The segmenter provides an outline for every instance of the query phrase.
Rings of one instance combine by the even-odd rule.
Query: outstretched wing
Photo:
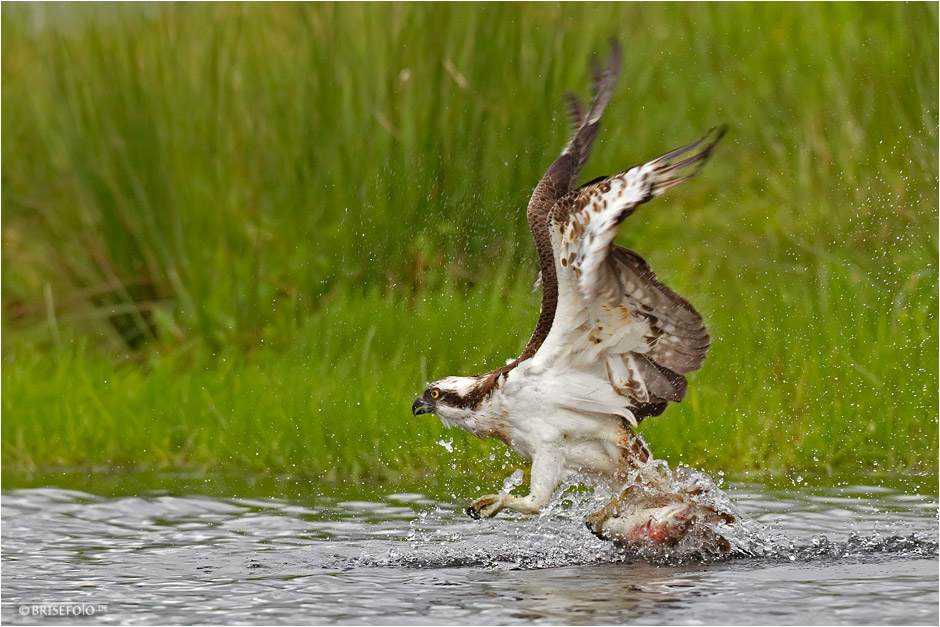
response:
[[[621,63],[621,49],[616,40],[611,40],[610,60],[604,70],[594,68],[594,96],[590,109],[586,111],[580,101],[573,95],[567,95],[569,110],[573,125],[576,129],[574,136],[560,156],[551,165],[534,190],[527,208],[527,219],[534,238],[539,261],[543,290],[540,314],[532,335],[521,355],[508,367],[513,367],[520,362],[533,356],[552,327],[557,298],[554,263],[548,217],[552,208],[558,201],[572,190],[581,171],[589,156],[591,147],[599,129],[600,120],[609,100],[619,74]]]
[[[533,234],[544,225],[550,211],[557,201],[572,190],[582,169],[589,157],[592,144],[598,133],[601,118],[612,94],[621,68],[622,52],[618,40],[611,40],[610,60],[602,71],[596,64],[593,69],[594,82],[593,87],[594,96],[590,109],[586,111],[577,96],[569,93],[565,96],[571,121],[575,131],[571,140],[560,155],[550,166],[533,191],[527,210],[527,219]]]
[[[669,401],[681,401],[687,389],[684,374],[702,366],[710,342],[701,318],[689,302],[658,281],[650,266],[636,253],[612,244],[620,223],[641,204],[696,174],[723,133],[722,129],[645,164],[582,187],[562,197],[551,210],[548,221],[552,239],[559,296],[552,329],[534,357],[533,366],[566,371],[577,371],[579,380],[586,374],[598,378],[597,398],[610,398],[599,387],[613,388],[623,406],[609,412],[622,414],[626,408],[636,423],[646,416],[661,414]],[[571,399],[575,406],[585,399]]]

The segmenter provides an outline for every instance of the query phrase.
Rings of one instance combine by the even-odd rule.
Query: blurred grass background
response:
[[[568,138],[561,94],[589,86],[588,61],[615,33],[625,45],[624,69],[584,179],[617,171],[692,140],[720,122],[732,128],[701,177],[646,206],[625,224],[619,242],[642,253],[666,283],[691,300],[706,319],[714,344],[685,401],[642,425],[654,455],[710,470],[821,473],[869,471],[938,472],[938,17],[936,4],[230,4],[2,6],[2,459],[4,487],[34,473],[163,469],[337,478],[495,477],[518,464],[503,448],[410,414],[411,401],[430,379],[485,371],[518,354],[537,318],[539,295],[530,291],[537,269],[523,211],[532,188]]]

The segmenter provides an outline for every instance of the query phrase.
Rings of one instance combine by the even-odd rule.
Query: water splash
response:
[[[500,492],[502,494],[509,494],[514,489],[522,484],[524,480],[524,472],[520,469],[516,469],[512,474],[504,479]]]
[[[920,558],[937,557],[940,552],[940,542],[914,533],[904,536],[900,535],[875,533],[868,535],[862,535],[852,530],[845,541],[831,541],[826,535],[814,535],[809,542],[793,541],[783,537],[777,537],[752,554],[761,558],[790,562],[808,562],[822,560],[862,558],[880,555],[890,555],[894,557]]]
[[[705,519],[672,545],[642,544],[622,546],[594,537],[585,524],[585,519],[615,499],[608,486],[600,485],[591,490],[584,488],[581,477],[574,477],[562,484],[539,516],[531,517],[513,513],[501,514],[498,518],[480,521],[454,519],[454,512],[439,505],[432,511],[422,512],[412,523],[407,545],[356,561],[357,565],[390,566],[417,568],[451,568],[468,567],[515,570],[617,563],[647,562],[658,566],[736,560],[780,561],[789,563],[828,559],[863,558],[887,554],[897,557],[937,557],[938,542],[921,534],[863,534],[851,529],[845,541],[831,540],[822,533],[808,538],[793,538],[770,525],[755,521],[703,472],[685,466],[672,470],[665,461],[656,460],[630,477],[631,484],[645,494],[633,498],[655,497],[665,491],[689,500],[697,507],[728,515],[728,519],[717,518]],[[505,493],[521,483],[522,473],[518,470],[504,480]],[[727,543],[719,548],[717,539]]]
[[[402,486],[338,493],[335,485],[324,485],[325,494],[288,500],[252,494],[244,498],[137,492],[130,496],[107,497],[52,488],[3,492],[3,593],[5,603],[57,600],[112,602],[107,615],[112,622],[154,624],[245,622],[246,617],[262,616],[272,623],[294,624],[316,615],[323,624],[425,623],[570,624],[693,623],[714,615],[729,623],[883,623],[936,624],[937,502],[932,488],[923,493],[845,484],[831,488],[774,488],[732,482],[727,494],[761,532],[763,552],[707,564],[653,565],[591,535],[582,519],[613,497],[571,483],[563,487],[542,516],[505,515],[472,522],[462,511],[475,492],[455,501],[441,491],[434,496]]]

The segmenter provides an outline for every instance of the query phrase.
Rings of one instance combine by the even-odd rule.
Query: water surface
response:
[[[4,491],[2,500],[3,622],[13,624],[60,623],[63,619],[21,614],[42,603],[77,603],[95,613],[80,618],[81,623],[449,624],[566,623],[745,623],[938,624],[938,554],[937,497],[903,490],[866,486],[784,489],[737,483],[726,492],[754,521],[760,540],[753,556],[706,563],[699,561],[655,565],[631,557],[589,534],[579,515],[587,495],[575,494],[558,500],[543,517],[506,516],[474,522],[461,513],[466,503],[450,497],[386,490],[359,497],[322,495],[296,499],[219,497],[195,494],[147,493],[141,496],[98,496],[69,489],[45,488]]]

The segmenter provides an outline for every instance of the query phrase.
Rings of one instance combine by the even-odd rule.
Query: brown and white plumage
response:
[[[543,292],[539,317],[534,331],[519,357],[488,373],[472,377],[448,377],[432,383],[414,403],[413,414],[436,413],[447,425],[457,425],[479,437],[497,437],[532,463],[531,493],[527,496],[487,495],[475,501],[469,511],[474,516],[492,516],[505,507],[536,514],[561,481],[574,473],[622,488],[629,471],[645,466],[650,455],[633,429],[644,417],[661,414],[670,401],[681,401],[686,391],[685,374],[702,366],[710,342],[701,318],[690,303],[658,281],[650,266],[636,253],[613,244],[620,223],[640,205],[696,174],[721,136],[722,130],[642,165],[576,188],[576,181],[588,157],[619,72],[621,51],[612,41],[610,59],[603,70],[595,70],[594,96],[588,108],[569,95],[569,109],[575,128],[573,138],[538,183],[528,204],[527,217],[536,245]]]
[[[684,374],[701,367],[710,343],[702,319],[689,302],[658,281],[650,266],[636,253],[613,244],[620,223],[644,202],[692,176],[720,138],[721,131],[708,143],[703,139],[640,166],[591,183],[561,197],[551,209],[547,220],[552,239],[558,295],[553,326],[534,359],[547,366],[560,358],[587,370],[605,370],[610,386],[627,399],[635,424],[644,417],[661,413],[669,401],[681,401],[687,388]]]

